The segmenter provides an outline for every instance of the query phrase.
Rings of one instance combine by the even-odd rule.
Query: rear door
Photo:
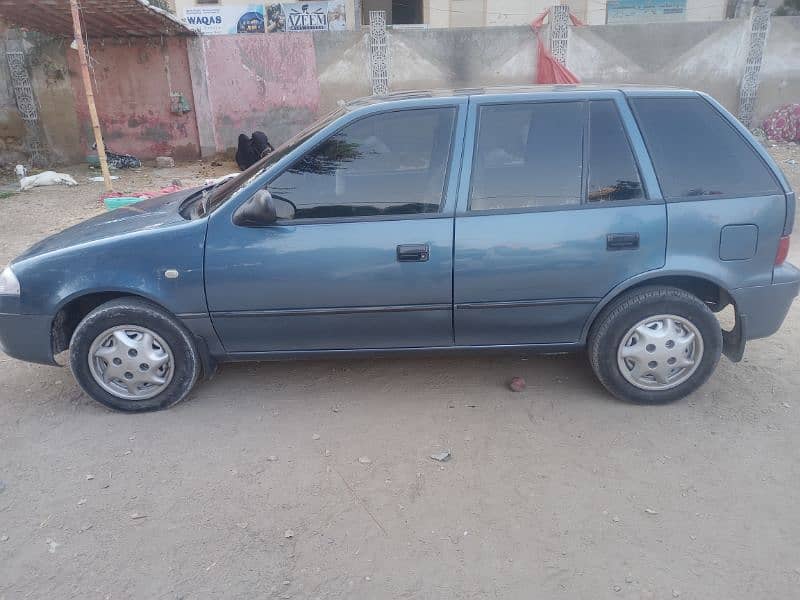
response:
[[[477,97],[470,100],[465,166],[459,193],[454,246],[454,326],[457,345],[562,344],[577,343],[591,310],[614,286],[634,276],[664,265],[666,232],[665,206],[657,193],[652,195],[653,177],[649,164],[640,169],[631,147],[631,140],[640,151],[643,144],[620,93],[569,96],[563,93],[542,97]]]

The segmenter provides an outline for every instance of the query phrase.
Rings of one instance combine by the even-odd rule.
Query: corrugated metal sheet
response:
[[[145,0],[78,0],[83,20],[84,34],[91,38],[128,37],[146,37],[168,35],[196,35],[171,13],[151,5]],[[0,18],[10,25],[68,37],[73,37],[73,28],[69,0],[0,0]]]

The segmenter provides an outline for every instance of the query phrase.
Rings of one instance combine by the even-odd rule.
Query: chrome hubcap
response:
[[[88,356],[90,371],[97,384],[116,397],[129,400],[143,400],[151,398],[160,393],[171,381],[174,369],[173,352],[161,337],[143,326],[123,325],[108,329],[97,337],[91,345]]]
[[[703,355],[703,341],[699,330],[687,319],[674,315],[657,315],[643,320],[632,327],[623,337],[617,352],[618,366],[624,378],[636,387],[647,390],[665,390],[679,385],[689,379],[699,366]]]

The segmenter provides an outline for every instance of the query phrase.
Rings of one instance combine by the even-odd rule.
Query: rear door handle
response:
[[[614,250],[637,249],[639,248],[640,237],[638,232],[634,233],[615,233],[607,235],[607,250],[614,251]]]
[[[428,244],[403,244],[397,246],[397,260],[400,262],[427,262],[429,259],[430,249]]]

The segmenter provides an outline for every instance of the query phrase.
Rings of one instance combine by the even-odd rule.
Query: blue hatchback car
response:
[[[800,271],[786,262],[796,198],[778,167],[742,125],[711,98],[695,91],[561,86],[408,93],[353,101],[294,138],[239,176],[216,187],[189,190],[96,217],[42,241],[11,263],[0,276],[0,346],[9,356],[54,365],[56,356],[69,348],[71,368],[82,388],[98,402],[123,411],[163,409],[183,399],[200,377],[212,374],[218,362],[473,349],[554,352],[586,350],[597,378],[614,396],[636,402],[665,403],[687,395],[709,378],[722,354],[740,361],[747,340],[768,336],[778,330],[800,286]],[[714,314],[732,304],[736,326],[723,332]]]

